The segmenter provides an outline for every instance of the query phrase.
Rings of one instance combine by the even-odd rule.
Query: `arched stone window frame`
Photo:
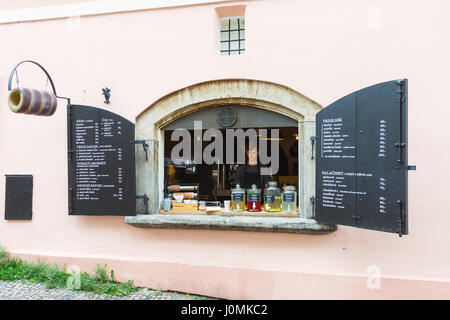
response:
[[[137,194],[146,194],[149,198],[148,206],[150,213],[158,213],[163,190],[164,178],[162,174],[164,162],[164,133],[162,128],[173,121],[201,109],[219,105],[236,105],[256,107],[275,112],[294,119],[298,122],[299,142],[299,197],[300,219],[306,219],[314,221],[313,207],[310,198],[315,194],[315,161],[311,158],[312,146],[310,137],[315,135],[315,115],[323,108],[320,104],[292,89],[282,85],[265,81],[246,79],[223,79],[198,83],[171,93],[161,98],[152,104],[136,117],[136,139],[146,141],[149,145],[149,158],[148,162],[142,152],[136,152],[136,186]],[[148,219],[139,217],[127,217],[126,222],[139,227],[139,220],[144,224]],[[145,213],[145,206],[138,201],[137,213]],[[317,229],[333,231],[336,226],[330,228],[314,225],[311,229]],[[296,219],[294,218],[278,218],[282,219]]]

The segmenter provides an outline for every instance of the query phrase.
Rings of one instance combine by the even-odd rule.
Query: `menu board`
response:
[[[316,167],[316,217],[319,222],[334,223],[402,234],[407,234],[406,214],[407,210],[407,190],[406,113],[407,109],[406,98],[406,82],[391,81],[366,88],[346,96],[320,111],[316,117],[317,150]]]
[[[69,108],[70,112],[68,124],[69,164],[69,215],[117,215],[122,216],[135,215],[135,144],[134,123],[114,113],[98,108],[87,106],[73,105]]]

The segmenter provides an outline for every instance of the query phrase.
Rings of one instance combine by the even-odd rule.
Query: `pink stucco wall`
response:
[[[446,0],[419,1],[357,0],[267,1],[238,1],[229,4],[246,4],[246,54],[241,56],[220,56],[217,51],[217,16],[214,4],[89,17],[82,17],[79,29],[69,28],[66,19],[0,25],[0,215],[4,212],[4,174],[25,173],[34,175],[33,221],[13,222],[0,219],[0,243],[14,253],[29,257],[39,256],[77,264],[88,270],[97,262],[107,261],[121,279],[132,278],[139,285],[232,298],[450,298],[450,211],[448,203],[450,174],[446,167],[450,155],[448,125],[450,110],[445,98],[450,89],[450,3]],[[286,85],[325,106],[348,93],[375,83],[404,77],[409,79],[409,160],[419,168],[409,175],[409,235],[401,238],[392,234],[342,227],[330,235],[300,235],[220,231],[138,229],[125,224],[122,217],[91,217],[67,216],[67,199],[66,112],[61,99],[60,108],[53,117],[45,118],[13,114],[7,107],[7,77],[13,65],[22,59],[33,59],[43,64],[52,75],[60,95],[72,97],[72,102],[102,107],[134,120],[137,115],[159,98],[182,87],[213,79],[230,78],[258,79]],[[43,75],[25,66],[18,71],[21,84],[38,87],[46,84]],[[381,289],[368,289],[366,268],[371,265],[379,266],[381,273]],[[104,105],[100,89],[106,86],[112,88],[111,105]],[[382,9],[380,25],[369,9],[372,4]]]

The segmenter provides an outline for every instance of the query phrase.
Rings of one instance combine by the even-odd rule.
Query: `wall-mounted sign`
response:
[[[73,105],[69,107],[68,122],[69,168],[69,215],[105,215],[120,216],[135,215],[136,209],[135,174],[135,124],[122,117],[109,111],[89,106]]]
[[[32,220],[32,215],[33,183],[33,175],[6,175],[5,200],[5,220]]]
[[[398,80],[378,84],[347,95],[319,112],[316,117],[316,135],[317,139],[316,160],[316,219],[323,223],[338,224],[402,234],[407,234],[407,175],[408,171],[407,158],[407,80]]]

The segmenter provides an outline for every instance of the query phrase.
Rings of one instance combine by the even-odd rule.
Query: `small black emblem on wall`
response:
[[[109,98],[110,100],[110,92],[111,90],[107,87],[103,88],[102,87],[102,91],[103,93],[101,94],[105,96],[105,100],[104,102],[105,104],[109,104],[110,103]]]

